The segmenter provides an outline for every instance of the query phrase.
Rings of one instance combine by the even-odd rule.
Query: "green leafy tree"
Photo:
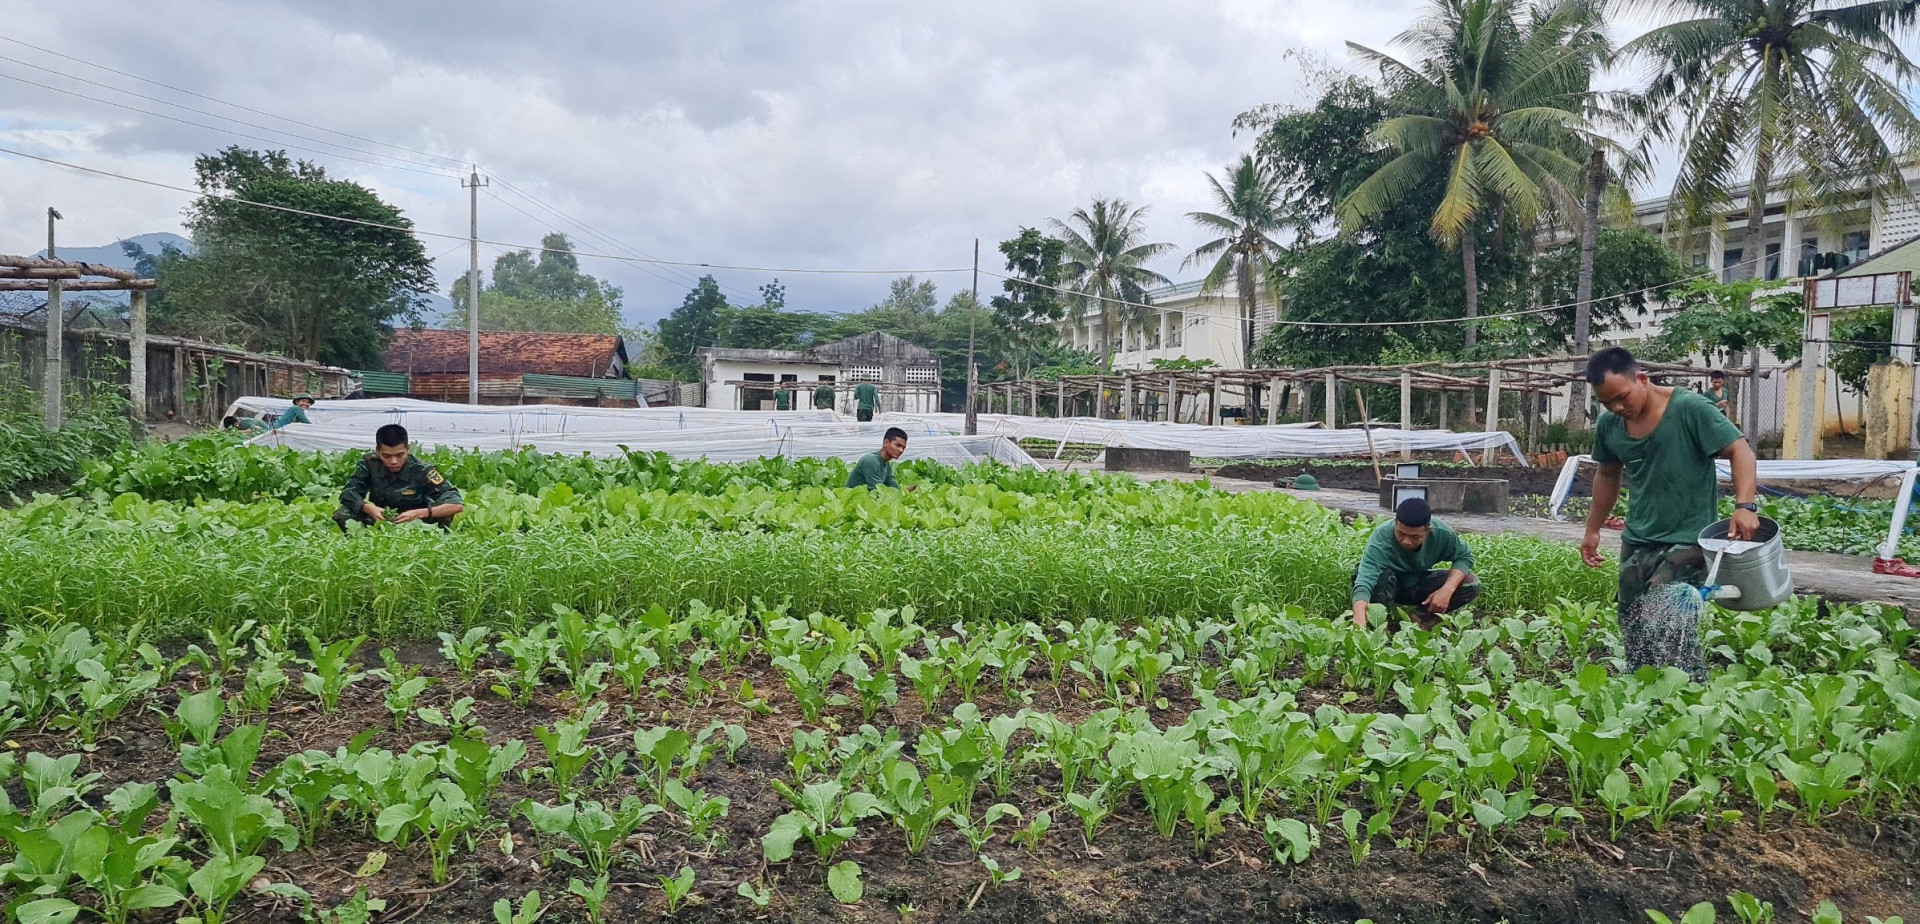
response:
[[[290,159],[284,152],[231,148],[195,159],[196,184],[206,195],[188,208],[187,223],[195,244],[193,253],[162,257],[157,267],[167,309],[154,320],[169,332],[239,343],[255,349],[346,366],[365,367],[375,364],[396,319],[416,322],[423,297],[433,286],[431,263],[405,215],[360,184],[330,178],[321,166]],[[265,209],[236,200],[281,206],[310,214]]]
[[[1227,183],[1209,174],[1208,179],[1219,213],[1192,212],[1187,216],[1205,230],[1223,235],[1196,248],[1182,263],[1182,267],[1213,261],[1201,287],[1208,292],[1222,290],[1231,276],[1238,296],[1242,326],[1242,357],[1250,355],[1254,347],[1253,320],[1259,284],[1265,282],[1269,300],[1277,304],[1280,296],[1268,270],[1283,247],[1272,237],[1288,225],[1280,210],[1283,192],[1280,176],[1250,155],[1245,155],[1229,170]]]
[[[1793,208],[1833,209],[1843,216],[1857,207],[1862,185],[1875,202],[1908,192],[1900,169],[1920,135],[1920,121],[1903,86],[1915,76],[1915,67],[1898,41],[1913,32],[1915,4],[1882,0],[1847,3],[1830,0],[1643,0],[1637,4],[1673,20],[1626,44],[1623,55],[1652,69],[1654,76],[1645,93],[1652,134],[1680,146],[1680,162],[1669,203],[1679,225],[1692,230],[1710,226],[1748,189],[1779,190]],[[1747,196],[1744,254],[1750,259],[1762,254],[1766,196]]]
[[[1723,364],[1733,355],[1763,348],[1787,360],[1799,356],[1803,321],[1802,296],[1797,292],[1756,295],[1763,283],[1756,281],[1715,282],[1698,278],[1670,294],[1671,301],[1679,310],[1662,322],[1662,330],[1652,344],[1656,356],[1676,359],[1697,353]]]
[[[1168,243],[1144,243],[1146,206],[1136,208],[1124,200],[1096,198],[1090,208],[1076,208],[1066,221],[1049,220],[1054,232],[1065,244],[1061,274],[1076,296],[1068,300],[1069,313],[1077,322],[1089,309],[1100,312],[1102,372],[1111,370],[1113,319],[1120,312],[1126,323],[1138,323],[1148,302],[1149,287],[1172,285],[1166,277],[1143,264],[1174,249]]]
[[[1660,293],[1652,290],[1668,287],[1685,275],[1677,253],[1656,233],[1637,227],[1597,229],[1590,253],[1583,241],[1561,246],[1537,255],[1531,264],[1536,304],[1565,306],[1554,311],[1510,319],[1500,339],[1520,355],[1549,355],[1582,350],[1579,288],[1584,280],[1592,301],[1586,317],[1588,336],[1624,326],[1630,314],[1643,316]]]
[[[1461,254],[1467,319],[1478,316],[1480,297],[1476,258],[1482,233],[1497,232],[1503,218],[1527,228],[1550,207],[1550,200],[1571,201],[1567,191],[1578,179],[1582,166],[1567,155],[1581,121],[1573,96],[1574,88],[1584,89],[1590,69],[1583,56],[1562,44],[1581,25],[1584,4],[1567,0],[1525,6],[1517,0],[1434,0],[1425,19],[1395,39],[1418,55],[1413,64],[1350,42],[1352,52],[1378,67],[1390,90],[1394,114],[1377,125],[1372,138],[1397,154],[1340,201],[1342,226],[1352,229],[1381,214],[1416,190],[1438,186],[1444,191],[1431,215],[1430,234]],[[1478,341],[1474,324],[1468,323],[1465,338],[1469,350]]]
[[[699,379],[698,347],[718,345],[728,304],[715,279],[710,274],[701,277],[679,306],[659,322],[650,362],[671,371],[681,381],[693,381]]]
[[[1854,391],[1865,394],[1868,374],[1872,366],[1889,358],[1893,332],[1893,308],[1883,307],[1855,310],[1836,316],[1831,325],[1828,366],[1841,381]]]
[[[496,258],[491,281],[480,292],[480,323],[481,329],[599,334],[622,334],[624,327],[621,311],[622,290],[581,272],[570,241],[564,234],[552,233],[545,236],[538,256],[528,249],[507,253]],[[465,329],[468,318],[469,286],[464,278],[454,283],[450,293],[453,306],[439,321],[448,329]]]
[[[1011,350],[1012,372],[1015,378],[1023,377],[1029,369],[1028,363],[1040,354],[1042,348],[1060,340],[1055,324],[1065,316],[1066,306],[1058,289],[1063,283],[1065,242],[1024,226],[1017,237],[1002,242],[997,246],[1005,259],[1006,271],[1014,277],[1002,281],[1003,294],[990,298],[994,324]]]

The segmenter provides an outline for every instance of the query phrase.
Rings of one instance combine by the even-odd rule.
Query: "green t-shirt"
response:
[[[816,387],[814,391],[814,408],[819,409],[832,409],[834,402],[834,389],[832,385],[822,384]]]
[[[877,387],[870,383],[861,383],[855,388],[854,395],[859,410],[874,410],[878,401],[878,392]]]
[[[852,469],[846,484],[847,488],[864,487],[870,490],[883,485],[898,488],[899,484],[895,478],[892,463],[883,459],[877,451],[863,456]]]
[[[1624,467],[1629,503],[1624,541],[1630,544],[1695,544],[1700,530],[1716,521],[1718,485],[1714,457],[1743,435],[1707,398],[1676,386],[1660,421],[1646,437],[1635,439],[1627,434],[1624,419],[1603,410],[1597,422],[1593,459],[1600,464],[1619,463]]]
[[[1402,548],[1395,539],[1393,518],[1389,517],[1375,527],[1366,545],[1356,576],[1352,600],[1357,601],[1369,600],[1382,572],[1389,570],[1404,574],[1418,575],[1432,570],[1440,562],[1450,562],[1452,568],[1471,573],[1474,561],[1472,552],[1452,529],[1438,518],[1431,518],[1429,536],[1418,550],[1410,552]]]

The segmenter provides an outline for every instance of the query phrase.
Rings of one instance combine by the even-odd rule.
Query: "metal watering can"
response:
[[[1758,529],[1751,540],[1729,540],[1730,520],[1720,520],[1703,529],[1698,536],[1698,545],[1713,558],[1701,591],[1703,599],[1710,599],[1730,609],[1745,611],[1761,610],[1780,604],[1792,596],[1793,586],[1784,551],[1779,524],[1770,518],[1760,517]]]

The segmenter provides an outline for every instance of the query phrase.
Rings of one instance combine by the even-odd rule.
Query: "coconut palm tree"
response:
[[[1901,85],[1916,77],[1915,66],[1896,41],[1914,30],[1916,4],[1902,0],[1658,0],[1630,0],[1628,4],[1674,19],[1625,44],[1622,57],[1649,65],[1653,76],[1645,92],[1653,135],[1680,145],[1680,162],[1670,201],[1679,226],[1691,230],[1707,227],[1748,190],[1781,191],[1793,208],[1858,208],[1862,185],[1874,201],[1907,191],[1899,167],[1920,137],[1920,123]],[[1746,196],[1745,256],[1763,254],[1765,194]]]
[[[1211,175],[1207,177],[1220,213],[1190,212],[1187,217],[1203,228],[1224,235],[1197,248],[1182,262],[1182,269],[1211,259],[1212,265],[1202,284],[1203,293],[1220,291],[1232,276],[1238,294],[1242,324],[1242,364],[1253,350],[1253,322],[1258,280],[1267,280],[1268,299],[1277,303],[1278,292],[1267,269],[1284,248],[1271,236],[1289,225],[1280,212],[1285,190],[1278,176],[1249,155],[1245,155],[1229,169],[1227,183]]]
[[[1065,245],[1062,274],[1073,294],[1071,312],[1076,322],[1096,305],[1100,316],[1102,371],[1111,371],[1112,329],[1116,311],[1126,309],[1122,320],[1138,319],[1142,306],[1150,303],[1148,288],[1172,284],[1165,276],[1142,265],[1174,248],[1170,243],[1144,243],[1146,206],[1136,208],[1122,199],[1095,198],[1090,208],[1076,208],[1065,222],[1051,218],[1048,223]]]
[[[1352,191],[1337,207],[1343,225],[1351,231],[1418,189],[1438,183],[1444,191],[1429,228],[1435,239],[1462,252],[1467,318],[1478,315],[1477,238],[1480,229],[1508,220],[1524,228],[1557,202],[1568,213],[1575,208],[1570,190],[1579,181],[1582,165],[1567,153],[1583,123],[1577,98],[1591,73],[1587,49],[1562,43],[1585,15],[1586,0],[1544,0],[1529,6],[1518,0],[1433,0],[1426,18],[1394,40],[1415,53],[1413,63],[1349,42],[1350,51],[1379,68],[1400,114],[1380,122],[1372,136],[1396,155]],[[1465,342],[1470,349],[1478,340],[1474,324],[1468,323]]]

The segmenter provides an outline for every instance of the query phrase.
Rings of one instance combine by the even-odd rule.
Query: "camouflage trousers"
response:
[[[1705,578],[1706,563],[1704,553],[1696,544],[1632,544],[1623,542],[1616,604],[1629,673],[1645,666],[1675,666],[1689,673],[1697,683],[1706,679],[1705,656],[1699,632],[1699,620],[1706,607],[1697,590]]]

